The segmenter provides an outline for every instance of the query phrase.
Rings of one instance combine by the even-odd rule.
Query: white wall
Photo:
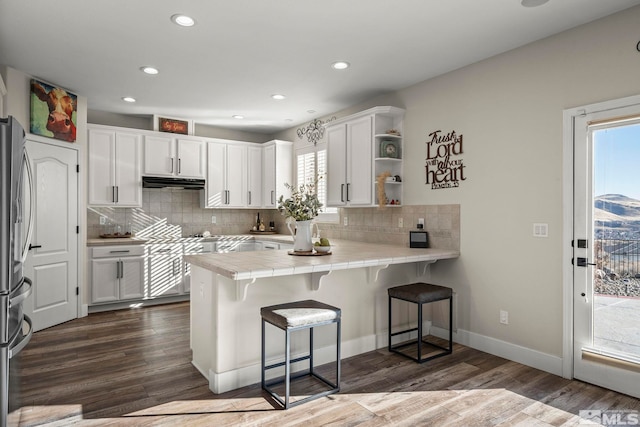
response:
[[[405,205],[461,203],[461,257],[456,261],[432,265],[432,281],[451,286],[459,293],[458,328],[556,356],[562,356],[562,109],[639,94],[640,54],[636,49],[639,38],[640,7],[636,7],[379,98],[335,114],[339,117],[377,105],[393,105],[405,108]],[[464,135],[464,161],[467,178],[458,189],[432,190],[426,185],[424,172],[428,134],[439,129]],[[549,223],[549,238],[532,238],[533,222]],[[509,310],[509,326],[499,324],[499,309]],[[275,137],[298,141],[294,128]]]

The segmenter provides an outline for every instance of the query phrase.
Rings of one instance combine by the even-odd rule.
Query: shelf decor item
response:
[[[400,152],[398,142],[393,140],[382,140],[380,143],[380,157],[393,158],[400,158]]]
[[[280,196],[278,203],[278,210],[285,218],[294,220],[286,223],[294,239],[294,252],[311,252],[313,248],[312,237],[312,219],[318,215],[319,210],[322,206],[317,196],[316,189],[316,183],[310,184],[302,184],[296,188],[292,185],[285,183],[286,187],[291,190],[291,197],[284,199],[284,196]],[[292,229],[292,222],[294,223]]]
[[[377,177],[377,185],[378,207],[380,210],[385,209],[387,204],[387,200],[385,188],[385,183],[387,179],[392,174],[388,171],[386,171]]]

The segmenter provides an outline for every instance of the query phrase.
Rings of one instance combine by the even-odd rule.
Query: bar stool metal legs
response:
[[[261,308],[262,320],[261,371],[261,387],[267,392],[285,409],[331,394],[338,392],[341,372],[340,365],[341,317],[340,309],[315,301],[309,300]],[[336,381],[332,382],[314,370],[314,328],[331,324],[336,323]],[[284,361],[266,366],[266,349],[265,326],[267,322],[285,332]],[[291,403],[291,380],[307,376],[317,380],[330,388]],[[291,332],[309,329],[309,353],[293,359],[291,359]],[[266,380],[266,371],[284,366],[284,377]],[[308,369],[293,373],[291,371],[291,365],[306,360],[310,361]],[[284,398],[274,390],[275,385],[284,384]]]
[[[388,321],[388,350],[411,359],[419,363],[422,363],[445,355],[452,354],[453,348],[453,293],[451,289],[446,287],[422,283],[415,283],[413,284],[395,287],[388,289],[388,308],[389,312]],[[423,304],[449,299],[449,336],[448,347],[444,347],[438,344],[429,341],[423,338]],[[413,303],[417,305],[417,327],[395,332],[392,332],[392,299],[397,299]],[[392,338],[399,335],[417,331],[417,339],[397,344],[392,344]],[[422,345],[423,343],[443,351],[427,357],[423,357],[422,352]],[[414,357],[398,349],[415,345],[417,348],[417,357]]]

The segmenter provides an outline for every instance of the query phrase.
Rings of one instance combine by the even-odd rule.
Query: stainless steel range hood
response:
[[[191,179],[168,177],[154,177],[142,176],[143,188],[180,188],[192,190],[199,190],[204,189],[205,181],[204,179]]]

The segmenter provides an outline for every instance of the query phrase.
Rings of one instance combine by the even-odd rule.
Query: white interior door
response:
[[[574,119],[574,216],[573,245],[573,338],[573,377],[640,398],[640,334],[638,324],[640,317],[640,263],[640,170],[637,166],[640,160],[640,104],[585,114]]]
[[[78,176],[76,169],[78,155],[76,150],[27,140],[27,149],[31,159],[34,179],[35,205],[34,230],[30,250],[25,263],[25,275],[33,280],[33,295],[24,303],[25,312],[33,321],[34,330],[40,330],[78,317],[77,291],[78,283],[78,235],[76,229],[78,222],[78,203],[77,196]]]

